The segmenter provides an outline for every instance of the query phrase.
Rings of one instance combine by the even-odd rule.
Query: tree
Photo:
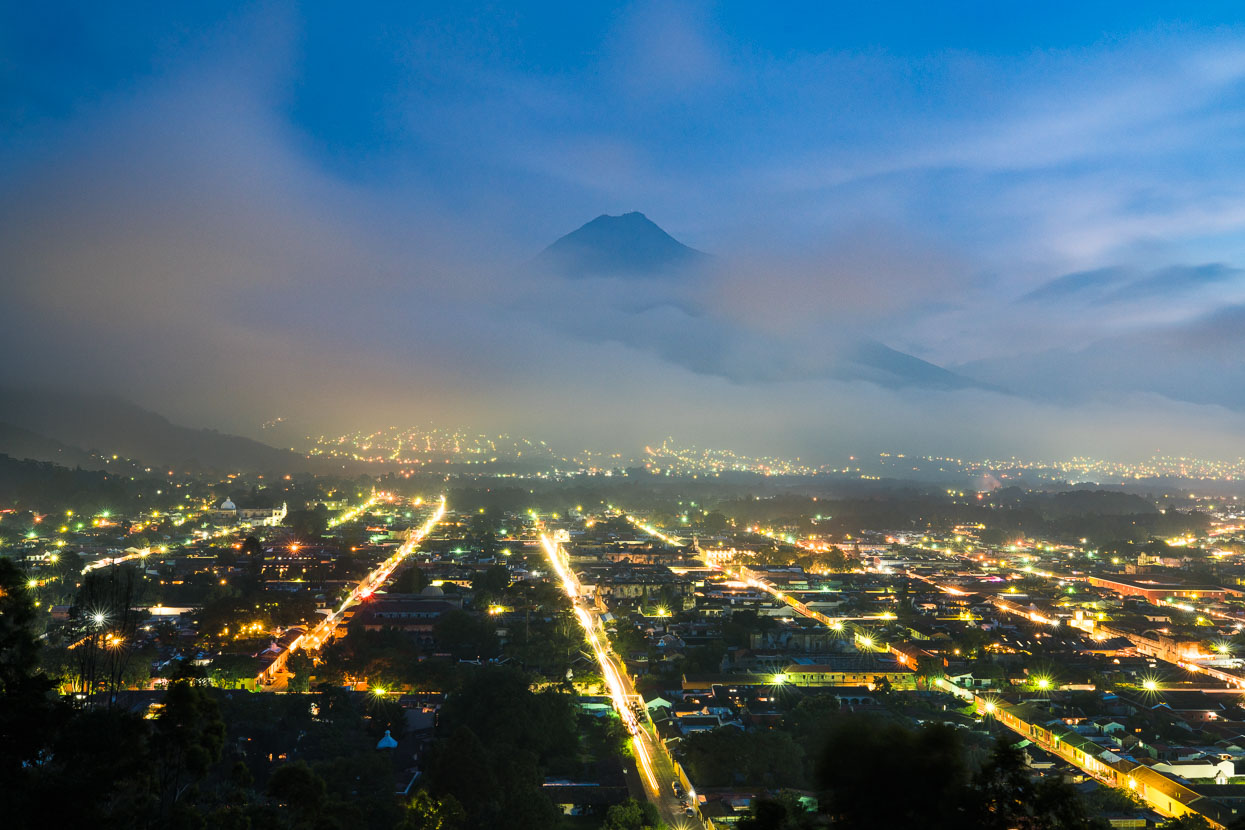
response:
[[[875,830],[880,827],[954,828],[971,825],[963,824],[963,798],[969,776],[958,734],[952,728],[941,725],[927,725],[912,731],[897,723],[859,716],[839,717],[828,733],[816,772],[822,792],[821,805],[835,826],[852,830]],[[904,798],[879,798],[877,794],[880,781],[902,781],[906,791]]]
[[[456,830],[467,817],[463,807],[453,795],[446,795],[439,798],[422,789],[417,791],[407,805],[403,818],[396,830]]]
[[[290,654],[287,660],[286,666],[291,675],[288,680],[288,690],[293,693],[306,693],[310,688],[311,677],[314,670],[314,660],[303,651],[298,651]]]
[[[308,542],[319,542],[328,528],[329,516],[327,508],[322,504],[317,504],[315,508],[291,511],[287,514],[285,524],[290,527],[295,537]]]
[[[240,553],[243,558],[254,559],[262,558],[263,552],[262,545],[258,538],[253,535],[248,535],[243,542]]]
[[[327,786],[324,780],[302,760],[282,765],[274,771],[268,783],[267,794],[293,813],[301,820],[316,815],[325,803],[327,791]]]
[[[81,643],[74,651],[77,687],[88,694],[103,690],[110,707],[122,685],[133,655],[138,626],[145,615],[139,608],[144,591],[141,578],[136,568],[128,566],[110,568],[93,571],[84,578],[71,610],[75,629]]]
[[[442,712],[441,727],[449,735],[436,743],[428,772],[433,795],[452,795],[465,807],[467,828],[548,828],[558,823],[557,809],[540,789],[547,773],[555,769],[565,774],[576,767],[578,748],[574,708],[568,696],[552,691],[532,693],[527,676],[510,668],[487,668],[471,672],[458,692],[448,697]]]
[[[787,729],[790,733],[798,737],[807,754],[813,755],[824,745],[827,733],[840,712],[839,700],[834,695],[826,693],[812,693],[804,696],[787,715],[785,721]]]
[[[814,826],[815,817],[813,813],[809,812],[795,795],[784,793],[775,798],[759,798],[755,800],[751,814],[739,822],[739,830],[805,830]]]
[[[491,658],[497,654],[498,646],[495,631],[491,623],[461,609],[453,609],[441,616],[434,625],[434,637],[437,644],[461,658]]]
[[[52,697],[53,682],[39,670],[39,644],[32,630],[35,614],[25,575],[7,558],[0,558],[0,655],[4,655],[0,662],[0,792],[16,795],[28,793],[28,783],[34,772],[46,759],[47,741],[65,714],[61,705]]]
[[[602,830],[654,830],[660,826],[660,818],[655,806],[649,801],[640,802],[633,798],[629,798],[625,802],[611,806],[606,815]]]
[[[715,534],[720,533],[727,528],[728,521],[727,517],[719,511],[714,510],[704,515],[702,522],[703,527],[708,533]]]
[[[216,703],[203,688],[183,681],[171,684],[163,699],[163,707],[155,722],[152,738],[156,761],[156,773],[153,783],[160,806],[161,815],[167,817],[192,783],[203,775],[220,758],[225,738],[225,727]]]
[[[429,585],[428,577],[418,565],[411,565],[403,570],[396,579],[393,587],[394,593],[417,594]]]
[[[691,777],[701,786],[729,786],[737,783],[774,788],[801,787],[805,784],[804,751],[789,732],[775,730],[746,732],[734,727],[723,727],[707,732],[696,733],[685,738],[683,743],[684,761]]]
[[[945,669],[942,658],[932,655],[923,655],[917,659],[915,674],[918,684],[931,689],[932,681],[945,676]]]
[[[497,596],[503,593],[510,584],[510,572],[506,566],[498,564],[490,566],[482,572],[476,574],[472,580],[472,590],[491,596]]]
[[[1159,826],[1159,830],[1209,830],[1210,825],[1202,816],[1195,814],[1187,814],[1179,817],[1174,817],[1169,819]],[[1235,828],[1242,823],[1238,821],[1229,826]]]

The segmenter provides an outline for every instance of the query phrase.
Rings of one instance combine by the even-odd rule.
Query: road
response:
[[[649,801],[656,807],[663,822],[678,830],[701,827],[699,819],[685,816],[685,803],[674,794],[673,785],[677,775],[674,762],[664,744],[659,738],[642,699],[637,693],[622,661],[613,651],[596,608],[584,595],[575,575],[568,565],[565,550],[546,534],[542,534],[541,542],[552,568],[573,604],[575,614],[597,661],[617,712],[632,738],[632,744],[645,793]]]
[[[277,655],[262,677],[270,684],[260,687],[269,691],[280,692],[286,690],[287,676],[284,668],[289,655],[300,648],[309,651],[317,650],[332,637],[334,631],[347,610],[372,594],[386,582],[400,563],[414,551],[445,514],[447,501],[443,495],[436,510],[419,531],[412,535],[389,557],[359,581],[346,599],[308,632],[293,641]]]
[[[737,579],[748,585],[767,593],[786,604],[802,616],[816,621],[839,633],[851,629],[858,649],[868,651],[879,650],[867,628],[859,625],[859,621],[886,623],[894,619],[893,615],[870,615],[832,618],[822,613],[809,608],[805,603],[774,586],[757,573],[743,566],[728,566],[714,561],[706,550],[703,562],[710,568]],[[683,545],[683,540],[665,534],[634,516],[625,516],[635,527],[656,538],[671,545]]]
[[[416,533],[411,535],[394,553],[364,577],[341,604],[303,637],[291,644],[290,651],[301,647],[307,650],[317,650],[331,637],[334,630],[348,609],[370,596],[386,582],[400,563],[413,552],[443,517],[446,511],[446,501],[443,495],[435,512]]]

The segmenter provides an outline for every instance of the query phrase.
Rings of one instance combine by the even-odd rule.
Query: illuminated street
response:
[[[630,734],[636,761],[647,797],[658,809],[663,819],[673,827],[693,826],[700,822],[685,815],[686,802],[672,793],[672,782],[677,780],[674,763],[665,747],[658,739],[642,698],[638,695],[611,648],[596,609],[584,595],[574,575],[565,562],[565,550],[547,534],[542,534],[541,540],[547,559],[573,603],[576,616],[608,686],[615,709]]]
[[[394,571],[419,545],[445,515],[446,501],[442,495],[435,511],[419,530],[414,533],[388,558],[365,576],[342,603],[302,637],[289,646],[291,651],[301,648],[310,651],[318,650],[331,636],[347,610],[367,598],[384,585]]]

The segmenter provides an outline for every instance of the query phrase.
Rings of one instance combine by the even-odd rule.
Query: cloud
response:
[[[342,32],[343,49],[397,50],[356,68],[302,53],[298,19],[282,17],[275,57],[258,48],[268,27],[247,17],[220,26],[225,32],[110,87],[2,136],[9,153],[0,166],[0,341],[8,375],[104,387],[192,423],[244,429],[277,414],[320,428],[438,420],[602,446],[642,442],[673,432],[696,442],[805,455],[887,449],[976,453],[1149,451],[1179,436],[1185,451],[1227,446],[1241,427],[1238,355],[1243,289],[1230,246],[1242,227],[1240,166],[1219,164],[1237,150],[1231,110],[1220,105],[1242,78],[1231,34],[1096,45],[1082,53],[902,56],[865,46],[823,54],[742,48],[713,9],[638,4],[581,40],[572,60],[542,62],[509,41],[514,26],[387,28],[382,38]],[[600,213],[632,209],[658,216],[681,241],[716,254],[716,267],[683,282],[564,281],[516,268],[552,239]],[[979,389],[934,390],[854,367],[864,345],[879,342],[941,364],[954,360],[1015,396]],[[354,106],[315,103],[324,92],[304,63],[364,86]],[[1177,257],[1176,248],[1210,236],[1216,256]],[[367,128],[333,127],[368,109]]]
[[[1032,291],[1020,298],[1020,302],[1061,302],[1074,297],[1079,298],[1088,293],[1099,296],[1107,289],[1118,285],[1127,278],[1127,271],[1119,267],[1113,267],[1073,273],[1061,276]]]
[[[1020,303],[1049,303],[1065,305],[1070,302],[1088,303],[1097,305],[1132,304],[1181,298],[1197,294],[1207,288],[1241,280],[1242,270],[1222,263],[1209,263],[1200,265],[1174,265],[1148,271],[1118,266],[1068,274],[1054,279],[1021,297]]]
[[[615,82],[629,96],[655,96],[661,99],[679,97],[722,82],[727,71],[726,63],[717,42],[709,14],[697,4],[682,2],[657,2],[641,0],[626,10],[618,27],[606,41]]]
[[[1211,263],[1197,266],[1171,266],[1161,269],[1149,276],[1120,287],[1101,301],[1106,303],[1171,298],[1199,291],[1205,288],[1239,280],[1243,273],[1240,269],[1220,263]]]

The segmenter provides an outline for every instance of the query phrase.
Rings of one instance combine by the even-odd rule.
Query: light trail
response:
[[[646,744],[648,736],[631,707],[626,685],[617,668],[607,639],[598,632],[599,619],[581,604],[581,590],[574,575],[562,560],[561,548],[546,534],[541,534],[541,543],[552,566],[573,604],[576,617],[584,631],[586,639],[600,667],[615,708],[631,736],[639,765],[654,795],[660,797],[660,790]]]
[[[317,626],[290,645],[287,651],[291,652],[301,647],[307,650],[318,650],[329,637],[347,610],[360,601],[370,596],[387,581],[398,565],[413,552],[443,517],[446,511],[446,498],[442,496],[436,511],[415,534],[411,535],[395,552],[360,581],[339,607],[328,615]]]
[[[843,630],[848,622],[847,618],[833,618],[810,608],[803,602],[775,587],[767,581],[742,565],[731,568],[713,560],[712,551],[702,551],[705,563],[709,568],[734,577],[749,586],[765,592],[786,604],[801,615],[819,622],[837,632]],[[682,545],[681,541],[662,533],[650,525],[631,515],[625,517],[639,529],[669,544]],[[857,637],[869,636],[857,625]],[[876,619],[887,621],[893,618],[880,614]]]

